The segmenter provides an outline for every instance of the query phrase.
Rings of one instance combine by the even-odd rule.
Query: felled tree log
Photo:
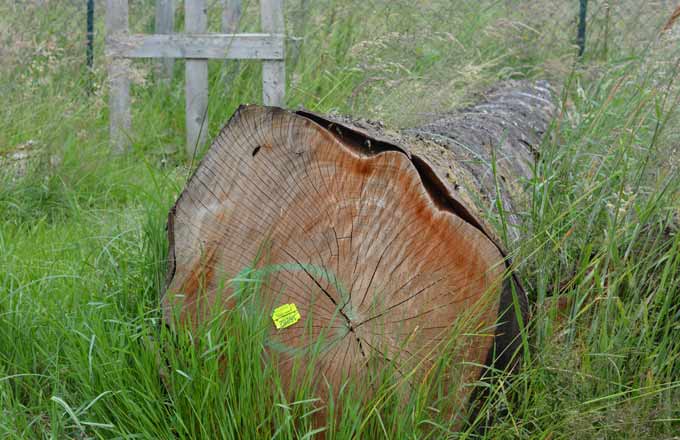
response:
[[[276,329],[272,321],[268,347],[285,383],[293,384],[293,360],[315,357],[315,383],[322,398],[337,392],[347,379],[373,381],[382,366],[390,366],[405,377],[421,377],[411,371],[425,371],[432,366],[455,325],[466,319],[456,357],[468,365],[457,373],[465,382],[479,378],[482,364],[511,369],[520,341],[520,320],[527,317],[527,300],[501,241],[510,243],[520,235],[521,179],[530,178],[535,157],[554,110],[549,86],[544,83],[508,82],[486,93],[477,104],[416,128],[392,133],[377,123],[253,105],[240,107],[213,143],[169,215],[168,232],[170,242],[168,284],[162,303],[167,322],[196,326],[218,309],[231,308],[237,303],[229,280],[249,269],[267,276],[257,296],[262,312],[270,315],[279,305],[295,304],[302,318],[288,328]],[[508,230],[502,232],[492,225],[500,207]]]

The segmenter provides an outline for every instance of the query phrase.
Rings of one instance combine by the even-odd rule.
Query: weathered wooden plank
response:
[[[206,59],[197,59],[189,57],[186,61],[185,85],[186,99],[186,112],[187,152],[189,156],[193,156],[198,148],[204,144],[206,137],[207,125],[208,85],[208,64]],[[192,0],[185,2],[185,28],[187,33],[205,33],[207,28],[207,9],[206,0]]]
[[[298,7],[294,11],[292,18],[292,32],[293,36],[288,38],[290,43],[288,55],[289,65],[294,70],[298,63],[306,29],[310,6],[309,0],[300,0]],[[289,23],[289,33],[291,30],[291,26]]]
[[[137,34],[122,37],[112,40],[109,49],[111,55],[130,58],[158,58],[229,59],[259,59],[280,60],[284,59],[284,39],[282,35],[274,34],[195,34],[151,35]]]
[[[129,145],[129,135],[131,127],[130,98],[130,80],[128,75],[127,60],[114,56],[107,61],[109,85],[110,138],[111,149],[115,153],[123,153]],[[106,0],[105,20],[106,42],[108,48],[115,40],[126,36],[128,32],[128,0]]]
[[[263,101],[265,105],[280,106],[284,106],[285,94],[285,60],[267,60],[263,62]],[[283,8],[283,0],[261,0],[261,23],[263,31],[269,33],[283,35],[285,31]]]
[[[223,0],[223,6],[221,26],[222,33],[233,34],[237,32],[242,14],[242,0]]]
[[[156,0],[155,34],[172,34],[174,31],[174,0]],[[166,57],[157,62],[157,74],[160,79],[165,82],[169,82],[172,78],[173,72],[174,60],[170,57]]]
[[[242,0],[222,0],[222,11],[221,32],[228,34],[234,34],[238,32],[238,30],[242,14]],[[239,70],[239,61],[235,60],[231,61],[226,61],[223,63],[222,76],[222,80],[227,90],[231,85],[233,79]]]

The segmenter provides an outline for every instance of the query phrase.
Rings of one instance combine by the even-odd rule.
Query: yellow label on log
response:
[[[301,316],[297,309],[296,305],[291,303],[292,304],[285,304],[280,306],[275,309],[272,315],[272,318],[277,329],[280,329],[288,327],[294,324],[300,320]]]

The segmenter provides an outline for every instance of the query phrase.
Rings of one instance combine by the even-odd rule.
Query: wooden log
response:
[[[501,235],[487,219],[492,207],[508,210],[509,240],[520,235],[521,179],[531,177],[531,166],[555,108],[547,83],[509,82],[486,93],[479,104],[413,129],[393,133],[377,123],[253,105],[240,107],[215,140],[168,216],[169,255],[168,284],[162,302],[165,319],[195,326],[217,309],[232,308],[236,304],[228,280],[250,268],[269,276],[257,295],[263,312],[269,315],[280,305],[295,303],[302,319],[279,331],[272,322],[267,345],[287,387],[294,385],[293,361],[316,356],[315,385],[324,401],[349,379],[371,383],[383,368],[394,367],[406,377],[417,380],[432,367],[453,327],[467,319],[465,333],[459,334],[456,358],[467,363],[456,370],[456,380],[468,382],[479,378],[483,364],[512,369],[520,346],[520,330],[527,313],[527,299],[501,243]],[[469,396],[469,387],[451,398],[462,408]]]
[[[208,63],[206,59],[187,58],[185,68],[186,116],[185,114],[187,142],[186,147],[188,157],[192,157],[198,149],[205,143],[207,128],[208,86]],[[185,5],[185,27],[187,33],[205,33],[207,29],[207,5],[205,0],[186,0]]]

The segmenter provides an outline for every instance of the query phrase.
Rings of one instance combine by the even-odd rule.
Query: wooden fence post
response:
[[[284,106],[285,88],[285,57],[281,60],[265,60],[263,63],[263,99],[264,105],[279,106]],[[284,35],[283,0],[261,0],[261,22],[262,30],[266,33]]]
[[[222,12],[221,31],[226,34],[236,34],[239,26],[242,14],[242,0],[222,0]],[[223,71],[222,80],[227,91],[231,84],[239,69],[239,60],[226,60],[223,66]]]
[[[225,7],[222,20],[223,33],[207,34],[207,0],[185,0],[185,34],[173,34],[174,0],[156,0],[156,25],[158,32],[151,35],[138,34],[130,35],[128,21],[128,0],[106,0],[106,52],[109,59],[108,68],[110,91],[110,138],[112,150],[119,153],[127,150],[131,126],[130,99],[129,59],[142,58],[160,58],[165,60],[158,73],[170,78],[173,58],[186,59],[185,91],[186,95],[186,149],[189,156],[193,156],[198,148],[204,144],[207,137],[208,79],[208,59],[255,59],[263,61],[263,100],[266,105],[283,106],[285,93],[285,46],[283,0],[260,0],[263,33],[231,33],[237,29],[241,13],[241,0],[222,0]]]
[[[172,34],[174,31],[174,0],[156,0],[155,34]],[[174,63],[174,59],[170,58],[164,58],[158,61],[156,70],[158,78],[164,82],[168,82],[172,81]]]
[[[223,0],[223,7],[221,27],[222,32],[228,34],[236,34],[241,19],[242,11],[242,0]]]
[[[128,137],[131,127],[130,102],[130,80],[128,74],[127,59],[111,56],[108,60],[109,96],[110,126],[110,136],[113,153],[123,153],[128,147],[129,141]],[[128,0],[106,0],[105,24],[107,47],[113,39],[126,36],[129,32],[128,25]]]
[[[203,145],[206,138],[207,126],[208,82],[208,59],[186,59],[185,90],[186,96],[186,115],[187,153],[190,157],[194,155],[198,148]],[[185,0],[185,29],[188,34],[204,34],[207,29],[207,9],[206,0]]]
[[[291,30],[294,36],[290,38],[291,46],[288,53],[290,54],[290,61],[288,65],[295,69],[298,63],[304,39],[305,31],[306,31],[309,8],[310,7],[309,0],[300,0],[298,7],[295,11],[292,22],[292,31],[289,23],[289,30]]]

